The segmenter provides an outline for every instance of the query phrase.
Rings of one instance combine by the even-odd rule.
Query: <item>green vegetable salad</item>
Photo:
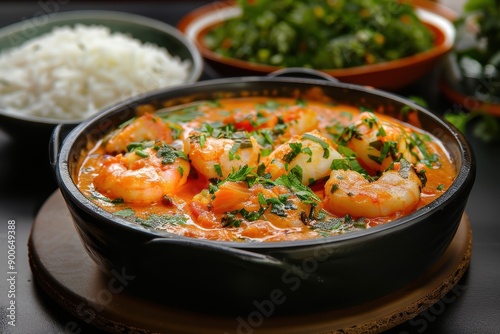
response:
[[[237,0],[236,4],[242,9],[242,15],[228,20],[214,28],[205,35],[204,43],[211,50],[224,56],[261,64],[283,67],[308,67],[318,69],[337,69],[378,63],[397,59],[415,54],[430,49],[433,45],[433,34],[418,18],[413,7],[408,2],[395,0]]]

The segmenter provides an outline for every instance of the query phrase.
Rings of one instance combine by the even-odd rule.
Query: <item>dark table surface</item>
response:
[[[65,324],[75,321],[83,333],[100,333],[96,329],[89,326],[63,309],[40,290],[33,278],[28,261],[27,243],[32,224],[41,205],[57,188],[48,165],[48,152],[43,144],[35,153],[26,143],[21,144],[0,131],[0,333],[65,333]],[[415,333],[450,333],[457,334],[482,333],[500,333],[500,222],[498,218],[500,203],[499,195],[500,181],[498,174],[500,163],[500,143],[484,143],[468,132],[467,136],[474,150],[477,163],[477,177],[466,210],[471,222],[473,234],[473,253],[469,268],[456,287],[450,294],[434,307],[427,310],[414,319],[387,331],[392,334]],[[175,26],[183,15],[208,1],[104,2],[53,1],[3,2],[0,6],[0,27],[45,13],[79,9],[108,9],[132,12],[155,18]],[[420,96],[429,103],[429,109],[441,115],[457,106],[442,97],[436,80],[439,73],[438,68],[413,85],[397,93],[406,96]],[[7,231],[10,219],[16,221],[17,268],[16,287],[16,327],[8,326],[7,307],[9,301],[7,279]],[[209,79],[215,75],[207,70],[202,80]]]

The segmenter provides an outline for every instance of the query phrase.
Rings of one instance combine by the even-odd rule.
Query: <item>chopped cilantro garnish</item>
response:
[[[162,227],[168,224],[171,225],[183,225],[187,223],[187,219],[184,215],[180,214],[163,215],[151,214],[145,219],[140,218],[136,218],[136,222],[144,226],[156,229],[157,228]]]
[[[206,141],[206,138],[204,134],[202,134],[199,136],[199,140],[200,148],[203,148]]]
[[[247,182],[248,187],[252,186],[258,182],[259,176],[257,173],[253,172],[254,168],[247,165],[243,165],[245,166],[241,166],[238,170],[233,170],[225,179],[218,183],[218,185],[219,185],[225,182],[238,182],[243,181]]]
[[[172,132],[172,136],[174,140],[175,140],[179,139],[183,131],[183,127],[178,124],[171,123],[167,123],[168,127],[170,128]]]
[[[237,214],[240,212],[237,210],[235,211],[228,212],[222,217],[221,222],[223,227],[238,227],[241,225],[242,219],[237,218]]]
[[[236,157],[235,155],[236,153],[240,147],[241,144],[239,142],[235,142],[231,148],[228,154],[230,162],[231,161],[235,159],[239,160],[237,155]]]
[[[267,203],[266,199],[262,193],[258,193],[258,200],[260,205],[262,206],[267,204]]]
[[[384,127],[382,126],[380,126],[378,131],[377,131],[376,135],[379,136],[383,137],[387,135],[387,134]]]
[[[294,173],[287,173],[289,174],[284,174],[274,181],[275,184],[284,186],[291,190],[303,203],[310,204],[316,206],[321,201],[319,197],[308,187],[302,184],[301,182]]]
[[[291,151],[283,156],[283,160],[287,163],[289,163],[299,155],[302,151],[302,143],[298,142],[291,142],[290,144],[289,142],[289,146],[291,150]]]
[[[362,217],[355,220],[349,215],[345,216],[340,218],[330,218],[326,220],[322,221],[313,221],[310,225],[311,227],[319,232],[323,231],[326,232],[336,232],[336,234],[354,230],[359,229],[366,229],[366,219]],[[325,234],[326,237],[332,234]]]
[[[256,130],[249,134],[256,139],[259,144],[264,147],[272,147],[274,144],[274,140],[273,133],[268,129],[264,129],[260,130]]]
[[[268,156],[272,153],[272,149],[268,148],[270,149],[264,148],[266,149],[262,149],[260,150],[260,154],[262,157],[266,157]]]
[[[302,137],[302,139],[305,139],[310,140],[317,143],[324,149],[323,158],[328,159],[330,146],[328,143],[321,139],[315,136],[308,133],[305,133]]]
[[[135,214],[134,210],[130,208],[125,208],[127,209],[120,210],[115,212],[114,214],[119,216],[122,217],[129,217],[134,215]]]
[[[344,222],[344,218],[331,218],[325,221],[319,222],[318,222],[313,225],[314,229],[330,231],[331,230],[336,230],[340,228]]]
[[[278,123],[274,126],[273,131],[272,129],[274,135],[276,136],[284,134],[288,127],[288,124],[285,124],[285,123],[282,116],[279,116],[278,119]]]
[[[296,103],[296,105],[303,107],[307,106],[307,101],[306,101],[303,99],[297,99],[295,103]]]
[[[208,189],[210,194],[214,194],[218,189],[218,186],[216,184],[210,183],[209,182]]]
[[[259,165],[257,169],[257,175],[259,176],[263,176],[265,172],[266,167],[264,163],[263,163],[259,164]]]
[[[149,154],[146,152],[142,150],[138,149],[134,150],[135,154],[143,158],[145,158],[149,157]]]
[[[334,159],[331,164],[330,169],[335,170],[352,170],[361,174],[367,179],[370,180],[371,178],[368,173],[359,163],[356,158],[356,154],[352,150],[345,146],[338,146],[337,149],[339,153],[346,157],[343,159]]]
[[[127,145],[127,152],[139,151],[143,151],[147,148],[153,147],[154,145],[154,141],[149,141],[145,140],[147,141],[137,142],[132,142]],[[147,155],[147,153],[143,152],[138,154],[140,157],[142,153]]]
[[[96,191],[92,191],[92,193],[91,198],[99,200],[105,202],[118,205],[121,204],[125,203],[124,202],[123,198],[118,197],[120,198],[111,199],[107,197],[103,196],[103,195]]]
[[[346,157],[355,157],[356,155],[356,153],[352,150],[346,146],[340,145],[337,147],[337,151],[342,155]]]
[[[389,140],[389,141],[376,140],[376,141],[371,142],[370,141],[369,146],[379,151],[381,155],[377,156],[369,154],[368,153],[368,157],[373,161],[379,164],[382,164],[385,158],[386,158],[390,155],[394,157],[396,157],[397,153],[397,143],[394,141]]]
[[[439,164],[439,159],[438,155],[429,153],[425,144],[425,141],[429,141],[432,139],[428,136],[424,135],[420,136],[416,133],[411,133],[413,134],[409,137],[410,141],[410,143],[414,148],[416,145],[422,154],[424,158],[419,161],[430,167],[436,164]]]
[[[427,177],[425,171],[425,169],[423,169],[419,171],[418,170],[417,175],[420,180],[422,184],[422,187],[426,187],[425,186],[427,182]]]
[[[374,128],[377,124],[378,123],[378,119],[373,115],[372,115],[369,117],[363,118],[362,122],[366,124],[370,129]]]
[[[278,197],[266,198],[266,202],[271,205],[271,209],[270,212],[277,215],[282,217],[286,217],[287,215],[286,210],[297,210],[297,206],[294,205],[293,202],[289,201],[287,195],[282,195]]]
[[[188,159],[184,152],[175,149],[171,146],[165,144],[161,144],[160,146],[155,147],[157,150],[157,156],[162,159],[162,164],[173,164],[178,157],[187,161]]]
[[[345,127],[344,127],[337,139],[339,145],[345,146],[350,140],[354,138],[357,139],[361,139],[362,137],[361,133],[359,131],[355,125],[350,125]]]
[[[246,208],[242,208],[239,212],[242,216],[244,218],[249,221],[255,221],[259,219],[264,213],[266,209],[267,208],[265,208],[261,206],[259,209],[260,210],[250,212],[245,209]]]
[[[223,176],[222,170],[220,165],[218,164],[214,164],[214,169],[218,176],[221,177]]]

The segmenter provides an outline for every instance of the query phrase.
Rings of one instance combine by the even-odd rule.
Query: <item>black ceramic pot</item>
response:
[[[60,140],[61,125],[55,130],[52,140],[52,161],[58,184],[73,218],[76,228],[87,251],[104,272],[117,271],[132,277],[136,292],[186,306],[240,313],[271,306],[274,312],[308,311],[320,307],[338,308],[359,304],[393,292],[416,279],[430,268],[440,257],[451,241],[461,220],[475,177],[475,161],[470,146],[459,132],[435,115],[410,101],[395,95],[366,87],[310,78],[272,77],[244,77],[240,78],[209,80],[156,92],[123,102],[108,109],[72,130],[64,140]],[[99,208],[81,194],[73,182],[81,149],[85,147],[89,139],[100,137],[135,115],[135,107],[140,104],[175,105],[191,101],[246,95],[295,96],[307,94],[312,88],[340,103],[359,104],[379,110],[381,105],[385,113],[399,118],[401,108],[411,108],[418,116],[418,126],[428,131],[442,141],[454,161],[457,171],[457,177],[450,189],[432,203],[405,217],[383,225],[357,232],[314,240],[267,243],[237,243],[200,240],[152,231],[126,221]]]

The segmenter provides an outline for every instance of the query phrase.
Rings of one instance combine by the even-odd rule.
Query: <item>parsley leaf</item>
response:
[[[308,133],[305,133],[302,137],[302,139],[305,139],[310,140],[317,143],[322,147],[324,151],[323,158],[327,159],[329,156],[329,152],[330,146],[328,143],[321,139],[315,136]]]
[[[138,218],[135,219],[137,223],[141,224],[141,225],[155,229],[164,226],[168,224],[173,225],[182,225],[186,224],[187,220],[185,216],[181,214],[164,215],[150,214],[146,219]]]
[[[310,204],[314,206],[318,205],[321,201],[319,197],[308,187],[302,184],[300,180],[297,177],[295,173],[287,173],[289,174],[284,174],[274,181],[274,184],[284,186],[292,191],[303,203]]]
[[[248,186],[249,187],[250,187],[258,182],[259,177],[254,171],[253,173],[254,168],[247,165],[243,165],[245,166],[241,166],[238,170],[233,170],[225,179],[218,183],[218,186],[225,182],[236,182],[243,181],[247,182]]]
[[[159,146],[154,146],[157,151],[157,156],[162,159],[162,164],[173,164],[178,157],[187,161],[188,159],[184,152],[182,151],[177,150],[171,146],[166,144],[162,144]]]

